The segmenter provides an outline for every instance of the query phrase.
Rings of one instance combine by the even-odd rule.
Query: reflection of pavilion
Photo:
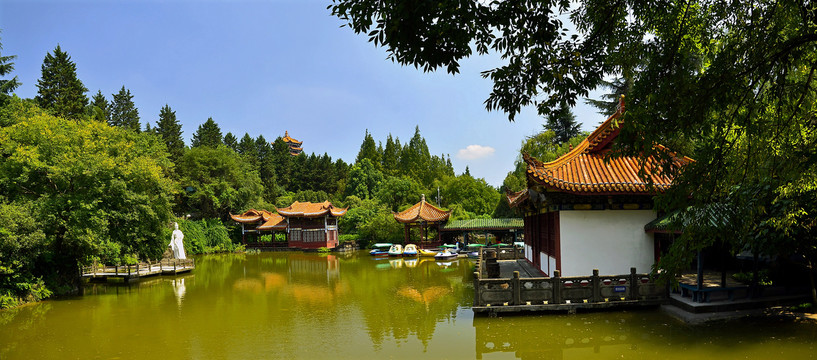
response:
[[[313,255],[301,254],[292,254],[288,259],[288,269],[290,278],[325,278],[327,283],[339,279],[339,259],[334,255],[329,255],[317,257]]]

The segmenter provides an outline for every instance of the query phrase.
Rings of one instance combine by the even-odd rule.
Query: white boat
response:
[[[405,257],[414,257],[418,256],[419,253],[416,245],[414,244],[408,244],[404,247],[402,255]]]
[[[435,260],[446,260],[455,259],[458,257],[458,253],[447,248],[441,252],[436,255],[435,256]]]
[[[390,256],[402,256],[403,254],[403,248],[401,244],[395,244],[390,247],[388,254]]]

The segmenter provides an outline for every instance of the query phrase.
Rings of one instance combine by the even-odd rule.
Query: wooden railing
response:
[[[131,265],[104,265],[95,263],[89,266],[82,267],[82,276],[89,276],[96,275],[101,276],[138,276],[151,275],[156,273],[160,273],[164,271],[176,271],[186,269],[194,268],[195,264],[194,259],[165,259],[152,263],[142,262]]]

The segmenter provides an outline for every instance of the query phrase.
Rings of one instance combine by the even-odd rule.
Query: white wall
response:
[[[599,269],[601,275],[629,274],[631,267],[636,267],[637,273],[648,273],[654,262],[654,248],[653,235],[644,232],[644,225],[656,218],[656,213],[652,210],[617,210],[583,211],[575,210],[573,211],[560,211],[560,240],[562,276],[590,276],[593,269]]]

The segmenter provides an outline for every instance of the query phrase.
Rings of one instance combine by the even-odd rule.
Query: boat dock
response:
[[[120,279],[128,283],[130,280],[159,275],[175,275],[189,272],[195,269],[195,261],[192,259],[164,259],[154,263],[138,263],[134,265],[112,266],[95,264],[82,268],[82,278],[91,281],[106,281],[109,279]]]

